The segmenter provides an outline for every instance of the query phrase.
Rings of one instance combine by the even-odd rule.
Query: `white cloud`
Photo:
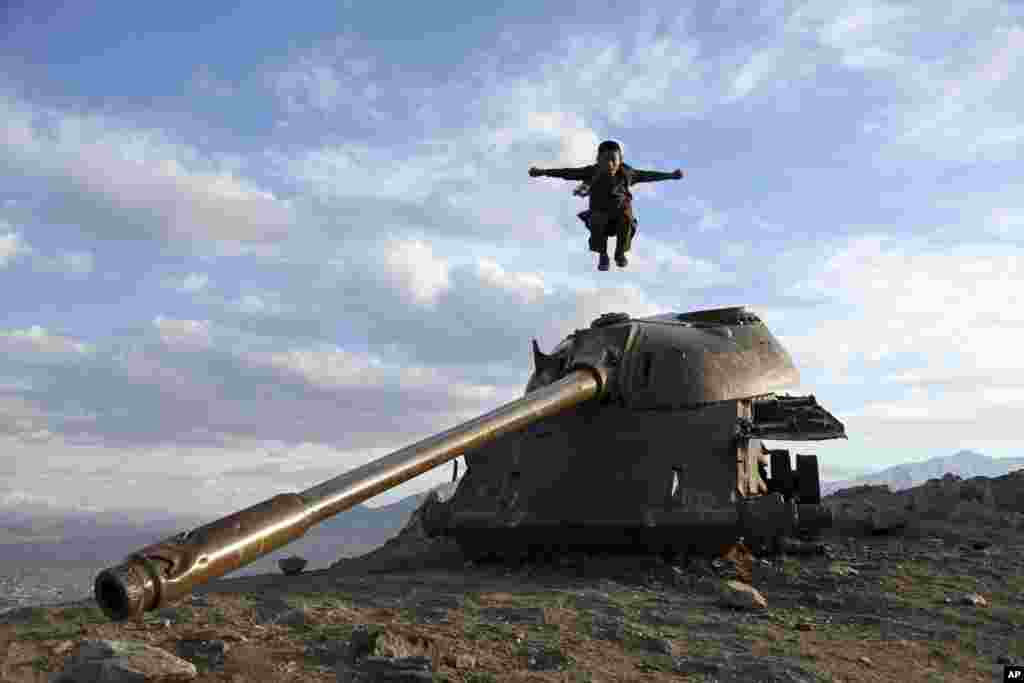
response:
[[[761,82],[775,74],[778,69],[779,62],[783,54],[782,50],[777,47],[772,47],[754,53],[733,75],[731,81],[731,99],[741,99],[749,95]]]
[[[0,268],[5,267],[11,263],[17,258],[22,255],[30,252],[31,250],[21,237],[19,233],[14,232],[0,233]],[[0,221],[0,227],[10,228],[10,226],[2,221]]]
[[[881,2],[862,2],[846,6],[819,28],[818,37],[823,44],[841,52],[841,61],[845,66],[862,69],[885,68],[898,68],[905,61],[899,53],[891,50],[888,44],[905,45],[908,38],[913,39],[910,27],[918,23],[919,13],[913,8]]]
[[[635,317],[647,316],[665,312],[671,309],[650,300],[647,295],[641,288],[634,285],[621,285],[619,286],[585,287],[570,292],[570,305],[568,316],[549,322],[549,332],[553,338],[561,339],[573,329],[590,327],[591,322],[603,314],[611,312],[625,312]]]
[[[900,97],[871,117],[864,129],[884,136],[892,146],[890,152],[911,153],[948,161],[1014,160],[1024,136],[1018,93],[1024,85],[1024,71],[1015,68],[1024,52],[1024,31],[1009,4],[997,2],[933,2],[927,8],[873,1],[846,5],[809,1],[792,13],[780,38],[789,65],[802,61],[818,65],[836,63],[893,87]]]
[[[20,490],[8,490],[0,494],[0,506],[5,507],[20,507],[26,505],[44,505],[52,507],[58,507],[67,502],[55,496],[43,495]]]
[[[352,352],[336,347],[325,346],[317,348],[302,348],[279,352],[248,353],[244,355],[245,362],[257,367],[271,367],[290,375],[296,376],[313,386],[333,391],[352,389],[393,389],[409,396],[433,396],[432,402],[442,411],[449,410],[449,406],[477,409],[483,404],[505,394],[496,386],[462,381],[435,368],[411,364],[401,365],[386,364],[376,355]]]
[[[186,293],[195,293],[204,291],[209,287],[210,281],[209,276],[204,273],[190,273],[174,287],[180,291]]]
[[[52,333],[37,324],[28,328],[0,331],[0,349],[9,354],[42,354],[50,356],[73,356],[89,353],[93,350],[90,345],[77,341],[73,338]]]
[[[382,93],[378,81],[376,60],[363,54],[363,46],[352,36],[340,36],[324,42],[292,58],[286,66],[273,68],[266,76],[268,86],[278,99],[286,113],[293,116],[314,112],[320,113],[341,111],[357,120],[381,121],[385,115],[376,104]],[[288,121],[283,119],[282,124],[288,126]]]
[[[241,241],[265,241],[285,239],[294,220],[291,204],[238,175],[230,161],[206,158],[195,148],[171,141],[157,131],[137,129],[126,123],[97,115],[78,115],[58,110],[46,110],[0,95],[0,114],[13,120],[0,142],[0,152],[30,174],[40,174],[65,184],[52,186],[53,211],[68,211],[62,202],[78,202],[83,208],[64,218],[88,222],[82,228],[104,235],[122,237],[158,236],[169,239],[182,238]],[[107,219],[87,214],[99,206]],[[46,127],[34,121],[42,119],[50,121]]]
[[[1024,124],[1020,124],[1022,109],[1018,94],[1024,85],[1024,71],[1015,67],[1024,57],[1024,27],[995,26],[986,31],[987,38],[977,40],[960,59],[927,64],[916,81],[921,94],[909,108],[889,113],[901,128],[897,142],[951,161],[1016,160],[1020,144],[1024,141]]]
[[[153,321],[153,325],[164,344],[173,349],[180,350],[206,350],[212,348],[213,342],[211,335],[210,323],[206,321],[167,318],[163,316],[157,316]]]
[[[94,270],[94,258],[92,252],[75,252],[71,251],[62,253],[59,258],[61,263],[68,272],[77,275],[88,275]]]
[[[686,250],[685,246],[679,246],[663,240],[645,236],[643,248],[630,253],[629,275],[641,277],[645,286],[663,286],[666,281],[671,282],[674,289],[681,290],[706,289],[733,281],[733,276],[725,274],[716,263],[691,256]]]
[[[230,303],[230,307],[242,313],[252,315],[281,315],[285,313],[295,312],[295,307],[284,303],[280,293],[264,290],[257,292],[244,294],[236,300]]]
[[[495,259],[481,258],[477,264],[477,274],[481,281],[494,288],[510,292],[520,299],[525,303],[532,304],[538,303],[543,297],[551,291],[545,284],[543,276],[539,273],[525,273],[507,272]]]
[[[439,296],[449,289],[450,285],[448,261],[434,255],[431,245],[423,240],[391,240],[385,245],[383,263],[387,277],[410,296],[418,304],[431,305],[436,303]]]
[[[900,240],[874,235],[850,240],[825,250],[828,255],[806,280],[794,286],[790,294],[832,301],[827,309],[833,312],[826,320],[800,319],[786,322],[790,331],[799,326],[807,331],[779,335],[801,368],[823,370],[833,382],[849,389],[864,384],[872,388],[862,408],[850,411],[850,415],[878,428],[882,422],[896,424],[956,422],[962,430],[961,438],[978,438],[1005,432],[999,421],[1006,419],[1008,407],[1024,409],[1020,402],[1024,388],[1024,362],[1017,350],[1024,345],[1024,310],[1019,303],[1024,291],[1024,255],[1019,248],[967,244],[952,248],[929,244],[926,239]]]
[[[37,252],[34,259],[34,266],[41,270],[61,273],[78,278],[86,277],[94,271],[94,257],[92,252],[86,251],[69,251],[61,250],[51,257]]]

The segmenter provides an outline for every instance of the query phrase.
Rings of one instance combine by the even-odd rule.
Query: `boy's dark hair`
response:
[[[599,156],[602,152],[618,152],[621,157],[622,151],[620,144],[612,140],[607,140],[600,143],[597,150]]]

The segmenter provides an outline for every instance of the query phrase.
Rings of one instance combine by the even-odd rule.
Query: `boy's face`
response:
[[[604,150],[599,153],[597,161],[597,165],[600,171],[604,172],[610,175],[615,175],[621,165],[621,153],[615,150]]]

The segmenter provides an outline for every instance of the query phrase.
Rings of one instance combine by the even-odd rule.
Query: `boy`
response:
[[[629,263],[625,253],[630,249],[637,222],[632,211],[632,195],[629,190],[630,184],[682,178],[684,173],[678,169],[670,173],[634,169],[623,163],[621,146],[617,143],[609,140],[599,144],[596,164],[579,168],[549,169],[529,168],[530,177],[547,176],[583,182],[574,192],[577,196],[589,196],[589,209],[578,214],[591,233],[589,244],[590,250],[599,253],[598,271],[609,270],[609,258],[607,252],[608,236],[616,235],[615,263],[622,269]]]

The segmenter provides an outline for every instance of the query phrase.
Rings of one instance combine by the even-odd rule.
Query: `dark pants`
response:
[[[608,238],[612,236],[616,237],[616,255],[623,255],[630,250],[632,240],[636,233],[636,221],[623,214],[608,214],[586,211],[579,214],[580,219],[584,222],[590,232],[590,237],[588,242],[590,250],[597,253],[607,253]]]

